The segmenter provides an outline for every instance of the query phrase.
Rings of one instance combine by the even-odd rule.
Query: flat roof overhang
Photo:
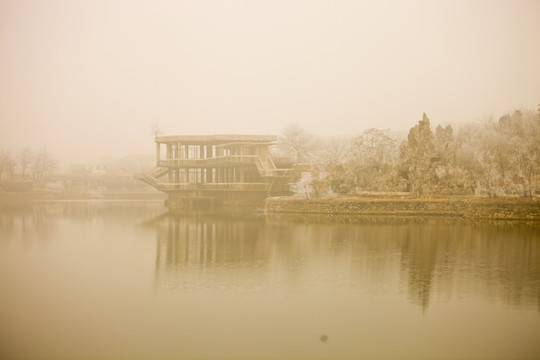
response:
[[[215,144],[230,143],[272,143],[278,140],[276,135],[232,135],[184,135],[160,136],[155,138],[155,143],[179,143],[198,144],[211,143]]]

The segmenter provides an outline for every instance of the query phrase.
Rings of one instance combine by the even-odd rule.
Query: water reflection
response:
[[[228,263],[241,263],[253,261],[267,257],[267,250],[262,247],[260,239],[264,226],[264,219],[252,217],[247,222],[245,218],[238,219],[216,215],[202,217],[189,215],[181,217],[168,216],[164,217],[165,222],[156,222],[157,234],[156,268],[165,270],[183,267],[209,268]]]
[[[103,227],[105,223],[116,224],[121,226],[132,227],[140,223],[141,219],[154,218],[164,212],[162,201],[115,201],[89,200],[87,201],[0,201],[0,241],[5,245],[10,243],[16,246],[35,244],[44,245],[64,232],[69,232],[69,227],[75,225],[88,226],[88,230]],[[107,238],[111,234],[104,234]]]
[[[354,289],[358,292],[380,295],[391,293],[403,293],[425,313],[434,298],[441,302],[467,297],[479,298],[489,302],[498,302],[517,308],[540,308],[540,261],[538,224],[474,222],[456,219],[443,219],[341,218],[341,224],[304,217],[215,214],[202,214],[164,215],[151,222],[157,231],[156,252],[156,287],[164,286],[170,289],[186,286],[185,272],[197,272],[202,282],[217,275],[207,271],[218,268],[223,272],[236,268],[235,276],[254,277],[266,284],[282,281],[288,292],[327,282]]]
[[[167,214],[162,202],[85,201],[73,202],[0,203],[0,350],[4,358],[238,358],[327,358],[465,358],[536,358],[540,350],[540,280],[539,225],[518,223],[480,223],[458,220],[323,217],[216,213]]]
[[[20,239],[23,245],[36,241],[41,241],[48,238],[55,231],[56,225],[50,214],[49,209],[42,207],[36,207],[29,203],[16,203],[9,206],[5,204],[0,203],[0,237],[0,241],[5,242],[13,242],[17,239]]]
[[[432,294],[448,298],[453,295],[482,297],[488,301],[499,301],[515,307],[539,306],[539,286],[540,274],[538,266],[539,254],[539,239],[535,228],[505,224],[494,225],[482,223],[457,222],[446,226],[431,224],[410,228],[407,238],[403,243],[402,253],[404,268],[408,268],[409,278],[409,293],[425,310]],[[433,291],[434,286],[438,287]]]

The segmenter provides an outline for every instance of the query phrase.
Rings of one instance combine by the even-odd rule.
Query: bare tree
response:
[[[321,146],[315,155],[317,164],[325,172],[329,167],[334,166],[338,164],[342,164],[346,158],[349,150],[350,144],[350,139],[343,137],[331,137],[322,142]]]
[[[162,135],[163,131],[158,121],[156,120],[157,121],[153,121],[150,127],[151,132],[151,136],[152,136],[155,138],[161,135]]]
[[[19,164],[21,168],[21,175],[24,180],[24,178],[27,170],[33,161],[34,155],[33,151],[27,147],[25,147],[19,154],[18,158]]]
[[[394,163],[398,154],[398,149],[396,141],[389,136],[385,131],[373,128],[365,130],[360,136],[353,139],[351,150],[351,154],[354,159],[353,160],[365,162],[369,161],[377,163],[381,165],[385,165]]]
[[[361,135],[354,138],[348,152],[347,161],[347,167],[350,171],[351,178],[348,182],[354,187],[360,190],[375,191],[385,191],[390,190],[390,185],[393,166],[397,159],[398,151],[397,142],[389,136],[385,131],[372,128],[364,131]]]
[[[46,149],[41,149],[36,155],[33,160],[32,165],[32,175],[35,181],[42,181],[48,175],[56,168],[57,164],[56,160],[52,157]]]
[[[315,136],[309,133],[304,129],[296,124],[291,124],[284,129],[278,139],[278,147],[282,154],[294,157],[296,163],[303,163],[311,160],[315,153],[321,146],[320,140]]]
[[[5,149],[0,152],[0,181],[2,178],[3,174],[7,174],[10,178],[13,178],[14,170],[15,172],[16,160],[14,155],[13,157],[13,155],[9,149]]]
[[[540,122],[533,111],[519,110],[504,115],[497,120],[492,117],[484,119],[480,124],[470,125],[460,130],[456,139],[456,160],[455,165],[461,169],[468,178],[467,183],[477,193],[486,193],[490,196],[496,196],[508,194],[517,194],[523,196],[531,196],[536,193],[540,166]]]

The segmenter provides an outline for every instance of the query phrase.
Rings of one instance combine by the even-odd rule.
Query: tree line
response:
[[[477,123],[460,126],[456,132],[452,126],[437,126],[433,132],[428,116],[424,113],[421,120],[409,130],[407,139],[400,141],[390,131],[371,128],[356,136],[324,139],[318,138],[297,125],[291,125],[284,129],[278,139],[277,154],[293,157],[296,163],[311,163],[315,177],[297,183],[297,189],[307,196],[317,197],[332,194],[352,194],[362,192],[407,192],[416,197],[463,195],[487,195],[491,197],[513,195],[529,197],[539,193],[540,167],[540,110],[536,113],[529,110],[518,110],[505,114],[498,119],[491,117]]]
[[[0,181],[24,182],[29,181],[41,182],[57,168],[57,160],[51,156],[47,149],[42,149],[35,151],[26,147],[18,152],[14,152],[9,149],[0,150]]]

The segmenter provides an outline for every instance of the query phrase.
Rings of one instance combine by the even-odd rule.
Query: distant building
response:
[[[288,167],[293,164],[281,162],[278,168],[269,153],[269,147],[276,143],[277,137],[272,135],[215,135],[203,136],[196,135],[168,136],[156,137],[156,167],[136,177],[159,190],[169,194],[169,207],[191,207],[221,204],[225,202],[241,203],[261,203],[268,196],[289,194],[289,183],[294,175],[294,171]]]
[[[71,163],[68,168],[68,171],[70,175],[88,175],[92,172],[91,171],[85,164],[77,163]]]

